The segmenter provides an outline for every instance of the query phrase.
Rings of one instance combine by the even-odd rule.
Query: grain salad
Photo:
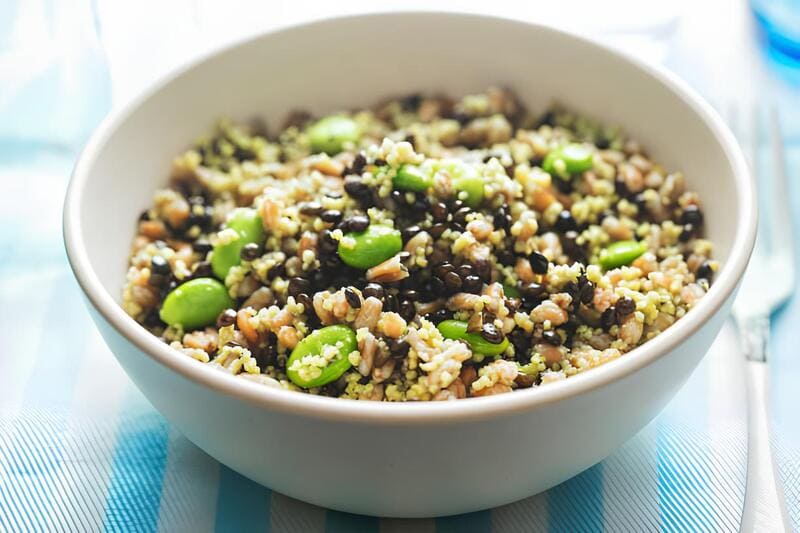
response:
[[[705,295],[719,266],[703,233],[703,212],[699,196],[687,189],[683,173],[663,168],[623,132],[556,106],[540,116],[526,111],[511,91],[492,87],[484,93],[456,99],[435,95],[413,95],[323,117],[293,111],[282,129],[271,137],[262,125],[219,122],[214,132],[174,159],[167,188],[155,192],[152,206],[140,215],[123,294],[123,308],[152,333],[186,356],[241,378],[269,386],[341,398],[387,401],[449,400],[506,393],[562,380],[614,360],[667,329]]]

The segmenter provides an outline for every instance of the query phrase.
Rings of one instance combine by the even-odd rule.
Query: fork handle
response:
[[[746,359],[750,361],[767,362],[770,332],[770,326],[769,317],[764,315],[752,315],[754,316],[737,317],[737,326],[742,344],[742,348],[744,352]]]
[[[747,482],[740,531],[744,533],[785,533],[790,531],[782,487],[776,472],[770,437],[769,406],[769,366],[765,363],[747,360],[746,367],[748,406],[748,453]]]

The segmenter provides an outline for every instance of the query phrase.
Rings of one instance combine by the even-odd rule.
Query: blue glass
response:
[[[773,51],[795,61],[800,62],[800,0],[751,0],[750,4],[754,15],[759,24],[766,42]]]

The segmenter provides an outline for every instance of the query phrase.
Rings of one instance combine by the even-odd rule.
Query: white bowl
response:
[[[756,222],[754,191],[737,144],[714,111],[675,77],[611,49],[550,28],[484,16],[420,13],[351,16],[287,28],[235,44],[175,72],[139,99],[110,116],[93,136],[78,162],[65,200],[64,231],[68,256],[101,334],[128,374],[157,409],[199,447],[238,472],[287,495],[333,509],[373,515],[419,517],[467,512],[504,504],[550,488],[603,459],[655,417],[691,374],[723,324],[753,245]],[[171,159],[222,116],[244,119],[258,115],[278,125],[291,109],[303,107],[319,113],[372,104],[383,97],[419,91],[440,91],[455,95],[481,91],[492,83],[512,87],[530,109],[541,110],[555,99],[601,120],[620,125],[670,169],[681,169],[705,203],[706,229],[722,266],[709,293],[689,314],[660,336],[609,364],[559,383],[498,396],[447,402],[396,404],[347,401],[274,389],[238,380],[173,351],[126,315],[118,304],[126,270],[126,261],[138,213],[149,204],[154,190],[165,184]]]

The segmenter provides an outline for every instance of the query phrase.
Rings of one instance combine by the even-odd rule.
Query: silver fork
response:
[[[794,287],[794,260],[787,178],[780,122],[775,108],[769,109],[765,136],[760,111],[756,107],[749,118],[750,127],[740,124],[734,108],[729,115],[729,122],[741,145],[745,148],[756,183],[759,196],[759,226],[754,252],[733,307],[733,313],[746,359],[748,406],[748,464],[747,483],[741,531],[789,531],[786,510],[781,487],[777,482],[770,444],[768,400],[769,389],[770,333],[770,317],[790,296]],[[760,148],[765,137],[768,142],[772,167],[769,172],[764,172]]]

